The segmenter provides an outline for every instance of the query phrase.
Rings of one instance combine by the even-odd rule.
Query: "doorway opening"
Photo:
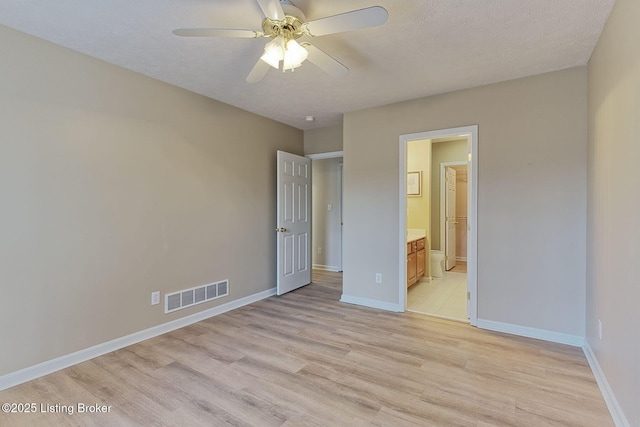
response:
[[[406,310],[416,311],[435,316],[466,321],[475,326],[477,318],[477,126],[461,127],[400,136],[400,240],[399,251],[400,267],[399,294],[400,305]]]
[[[447,319],[468,322],[467,305],[467,265],[468,181],[467,142],[466,138],[432,140],[432,172],[430,176],[432,189],[430,201],[432,215],[431,222],[430,273],[409,287],[407,293],[407,310]],[[410,223],[414,214],[409,207],[408,214]],[[408,153],[408,161],[414,153],[409,148]],[[454,159],[457,161],[442,161]]]
[[[343,268],[342,243],[342,203],[343,151],[307,155],[312,161],[312,251],[312,268],[317,271],[341,272]]]

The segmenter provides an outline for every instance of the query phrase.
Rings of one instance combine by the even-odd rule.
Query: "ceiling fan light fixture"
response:
[[[288,0],[255,0],[263,13],[262,31],[257,30],[226,28],[183,28],[174,30],[174,34],[183,37],[225,37],[258,38],[267,37],[272,39],[265,45],[263,53],[245,80],[249,83],[255,83],[263,79],[270,67],[287,71],[300,67],[307,59],[322,70],[334,77],[343,77],[350,71],[344,65],[312,44],[306,42],[300,43],[296,41],[302,37],[315,37],[374,27],[384,24],[388,17],[388,13],[382,6],[373,6],[308,21],[302,11]]]
[[[279,69],[280,60],[281,61],[285,59],[285,41],[283,35],[279,35],[265,45],[264,54],[259,58],[274,68]]]
[[[308,55],[308,51],[295,40],[289,40],[286,44],[286,48],[284,58],[283,71],[288,70],[292,70],[302,65],[303,62],[307,59]]]

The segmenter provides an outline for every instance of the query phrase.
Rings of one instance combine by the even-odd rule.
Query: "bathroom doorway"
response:
[[[474,155],[477,148],[477,126],[459,128],[401,136],[401,178],[403,189],[401,197],[401,229],[407,241],[402,243],[402,260],[408,266],[403,275],[405,287],[400,291],[406,310],[454,320],[464,321],[475,325],[477,317],[476,250],[476,203],[477,185],[473,178],[476,169]],[[411,263],[415,256],[423,257],[424,273],[415,277]],[[407,187],[417,177],[421,178],[421,189],[417,194],[415,188]],[[419,248],[426,245],[424,252],[413,253],[408,248]]]
[[[462,138],[439,141],[432,152],[434,161],[432,165],[434,172],[431,176],[433,183],[432,187],[439,187],[439,194],[432,194],[430,203],[433,207],[432,211],[439,212],[438,216],[434,215],[432,219],[433,228],[439,228],[439,236],[434,230],[431,234],[433,242],[430,253],[430,277],[425,277],[407,289],[407,310],[457,321],[468,322],[467,307],[467,249],[468,165],[466,160],[450,161],[441,161],[454,158],[463,159],[467,157],[467,140]],[[408,157],[413,153],[409,149]],[[409,209],[408,215],[412,216]]]

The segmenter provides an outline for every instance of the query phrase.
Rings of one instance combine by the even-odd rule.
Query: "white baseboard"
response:
[[[327,271],[336,272],[342,271],[336,266],[330,266],[317,264],[313,264],[312,267],[314,269]]]
[[[358,305],[389,311],[398,312],[405,311],[400,309],[399,304],[393,304],[382,301],[369,299],[366,298],[356,297],[343,294],[340,300],[342,302]]]
[[[583,347],[585,342],[584,337],[545,330],[517,325],[477,318],[477,327],[479,328],[521,336],[532,338],[580,347]]]
[[[480,319],[477,319],[477,325],[479,328],[518,335],[533,338],[575,346],[582,348],[596,380],[616,427],[631,427],[617,401],[613,392],[609,385],[596,357],[588,343],[583,337],[516,325]]]
[[[583,349],[585,355],[593,373],[614,422],[617,427],[630,427],[630,424],[626,418],[603,372],[595,355],[588,342],[586,340]]]
[[[467,262],[467,257],[456,257],[456,261]]]
[[[276,287],[248,296],[190,315],[128,335],[41,363],[7,374],[0,376],[0,391],[54,372],[128,346],[189,325],[203,320],[264,299],[276,294]]]

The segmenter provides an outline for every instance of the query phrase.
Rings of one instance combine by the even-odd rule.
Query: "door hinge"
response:
[[[467,300],[470,300],[471,299],[470,292],[467,292]]]

